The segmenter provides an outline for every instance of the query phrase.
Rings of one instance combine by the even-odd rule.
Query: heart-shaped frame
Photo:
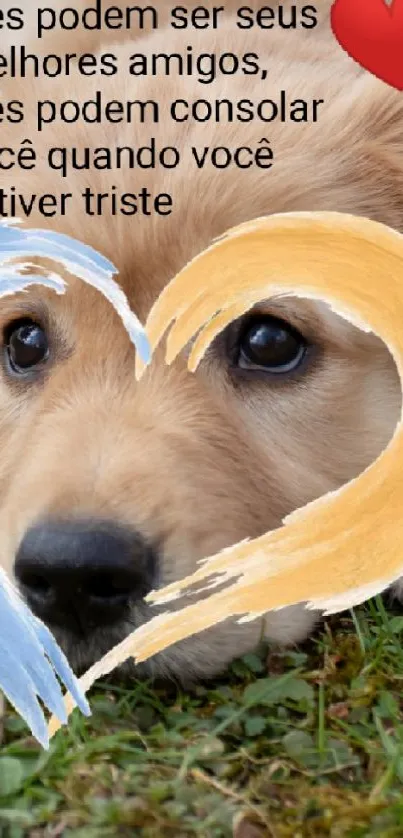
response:
[[[401,418],[392,440],[378,459],[355,480],[290,515],[281,527],[257,539],[238,544],[202,562],[196,573],[151,595],[148,600],[159,604],[168,603],[195,586],[212,589],[211,595],[174,613],[159,615],[125,639],[79,681],[86,691],[94,681],[131,657],[141,662],[177,642],[233,616],[249,621],[271,610],[307,601],[309,608],[331,613],[359,604],[387,587],[403,574],[403,423]],[[150,313],[146,329],[153,351],[169,328],[165,360],[171,364],[192,337],[196,336],[189,359],[189,370],[195,370],[211,342],[225,326],[264,298],[288,295],[321,300],[360,329],[376,333],[389,348],[403,382],[403,235],[371,220],[335,213],[295,213],[262,218],[233,229],[187,265],[164,290]],[[143,374],[145,368],[137,358],[137,378]],[[58,728],[53,719],[51,733]],[[74,706],[68,696],[68,710]]]

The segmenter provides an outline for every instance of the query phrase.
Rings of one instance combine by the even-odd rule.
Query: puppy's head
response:
[[[154,613],[143,601],[147,592],[193,572],[198,560],[246,537],[255,537],[279,524],[285,514],[353,477],[375,458],[392,434],[399,410],[399,389],[395,369],[383,345],[374,337],[361,334],[319,304],[295,299],[265,302],[226,330],[213,345],[197,375],[187,373],[184,359],[168,370],[158,356],[140,384],[135,383],[133,350],[119,319],[97,294],[73,281],[64,299],[38,291],[1,307],[3,342],[0,393],[2,403],[1,514],[2,548],[32,609],[49,624],[77,668],[82,669]],[[259,622],[242,628],[230,622],[178,646],[151,661],[148,672],[185,678],[213,674],[231,658],[255,645],[263,628]],[[290,642],[300,639],[308,629],[312,617],[302,610],[294,609],[267,617],[266,633],[273,641]]]
[[[245,538],[253,538],[279,525],[286,514],[348,481],[375,459],[392,435],[399,414],[400,391],[396,370],[387,350],[376,337],[361,333],[318,303],[292,299],[266,300],[218,337],[196,375],[187,373],[185,356],[168,369],[159,354],[140,383],[135,383],[133,348],[116,313],[96,291],[73,279],[61,298],[38,288],[0,303],[0,433],[0,533],[5,567],[14,573],[33,610],[50,625],[76,668],[82,669],[155,613],[143,600],[148,591],[191,573],[200,559]],[[177,197],[175,214],[165,219],[87,218],[81,206],[53,225],[90,243],[114,261],[130,303],[143,320],[163,286],[185,262],[230,226],[260,215],[289,210],[341,210],[371,216],[403,230],[400,149],[401,100],[371,86],[342,61],[324,63],[320,84],[312,57],[302,44],[291,65],[288,47],[280,46],[276,72],[281,86],[301,86],[301,96],[329,95],[321,126],[273,127],[273,140],[281,159],[273,171],[195,171],[186,165],[174,175],[156,170],[141,173],[141,183],[154,192],[172,189]],[[147,671],[186,679],[215,673],[256,643],[263,629],[260,622],[241,627],[230,621],[151,660]],[[209,143],[250,144],[257,138],[255,126],[178,127],[170,124],[155,126],[156,139],[185,148]],[[274,641],[295,642],[307,632],[313,618],[302,607],[267,616],[265,632]],[[98,129],[54,128],[39,138],[44,154],[49,145],[85,146],[99,144]],[[123,192],[129,186],[123,173],[93,172],[91,176],[72,172],[68,188],[79,196],[88,181],[94,191],[106,191],[117,183]],[[107,129],[104,144],[140,144],[149,134],[139,125]],[[182,90],[165,79],[158,98],[193,97],[193,83],[181,80]],[[28,183],[54,191],[55,176],[39,164]],[[252,96],[251,80],[239,82],[239,96]],[[113,81],[104,82],[110,98],[120,98]],[[161,47],[159,36],[149,41],[149,49]],[[147,99],[157,93],[149,80]],[[242,37],[232,48],[244,51]]]

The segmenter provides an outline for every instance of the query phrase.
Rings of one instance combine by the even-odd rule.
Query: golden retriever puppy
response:
[[[158,354],[140,384],[135,382],[133,349],[118,316],[100,294],[73,278],[62,298],[38,287],[0,302],[2,361],[0,371],[0,526],[3,565],[16,579],[33,610],[50,625],[78,671],[83,669],[156,612],[143,601],[148,591],[193,572],[200,558],[279,525],[286,514],[350,480],[374,460],[390,440],[400,412],[400,389],[395,366],[385,347],[375,336],[362,333],[318,303],[295,299],[265,300],[219,336],[196,375],[187,373],[185,356],[169,369]],[[370,216],[403,231],[402,97],[360,70],[339,48],[323,22],[314,35],[304,30],[238,30],[234,24],[232,2],[218,30],[186,32],[186,44],[196,53],[255,52],[268,67],[267,77],[220,74],[207,86],[195,76],[81,76],[74,68],[69,79],[4,81],[1,93],[24,103],[24,126],[4,124],[2,144],[18,144],[30,138],[39,154],[34,170],[2,172],[3,213],[11,210],[11,195],[35,196],[28,224],[63,231],[102,251],[119,268],[119,281],[136,313],[144,320],[161,290],[185,263],[229,227],[267,213],[306,210],[335,210]],[[146,673],[188,680],[216,675],[233,657],[251,650],[263,634],[277,644],[300,642],[311,630],[317,617],[300,606],[267,615],[265,621],[240,626],[232,620],[172,648],[147,664]],[[253,107],[263,98],[278,99],[280,90],[317,108],[317,121],[262,121],[167,119],[166,113],[172,100],[251,100]],[[97,123],[48,121],[38,132],[37,100],[59,104],[69,97],[85,102],[99,91],[105,101],[158,101],[163,116],[155,122],[139,120]],[[94,148],[142,147],[152,136],[157,147],[174,146],[181,154],[178,167],[96,169],[92,164]],[[274,151],[272,168],[196,167],[190,148],[257,146],[263,139]],[[140,42],[143,55],[184,51],[184,35],[167,27],[147,34]],[[69,167],[65,177],[45,164],[50,148],[76,149],[76,168]],[[139,42],[113,43],[107,37],[100,50],[116,54],[123,68],[140,48]],[[42,216],[37,198],[45,194],[65,194],[65,215]],[[139,199],[136,215],[122,215],[122,193],[138,196],[144,188],[149,196],[148,211]],[[173,195],[172,212],[155,212],[157,197]],[[64,50],[86,51],[85,44],[66,35]]]

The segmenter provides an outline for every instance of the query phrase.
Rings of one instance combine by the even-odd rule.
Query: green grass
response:
[[[283,654],[262,650],[234,664],[226,678],[188,694],[136,682],[124,687],[117,682],[98,685],[90,697],[94,715],[89,722],[75,712],[69,730],[62,730],[52,742],[50,753],[42,752],[28,736],[23,724],[12,712],[6,714],[0,756],[0,838],[102,838],[106,836],[141,836],[145,838],[232,838],[281,838],[403,836],[403,616],[388,611],[380,598],[352,614],[329,621],[307,647]]]

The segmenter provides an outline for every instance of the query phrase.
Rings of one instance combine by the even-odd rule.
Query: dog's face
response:
[[[159,354],[140,383],[134,379],[134,350],[117,315],[99,293],[73,279],[63,298],[39,288],[1,302],[0,428],[2,441],[0,464],[0,527],[5,567],[15,574],[33,609],[48,622],[76,667],[81,670],[154,613],[144,602],[145,593],[191,573],[200,559],[245,538],[253,538],[279,525],[285,514],[351,479],[373,461],[391,438],[400,410],[400,389],[395,367],[385,347],[376,337],[362,333],[318,303],[296,299],[266,300],[218,337],[195,376],[187,373],[185,356],[169,369]],[[169,190],[170,178],[179,204],[171,219],[103,220],[74,215],[52,224],[102,250],[120,269],[120,281],[134,310],[144,319],[159,292],[186,261],[231,225],[260,215],[293,209],[330,209],[370,215],[402,229],[401,199],[395,184],[402,180],[395,161],[398,109],[393,95],[387,103],[377,100],[378,124],[364,135],[376,106],[359,74],[350,80],[354,89],[345,103],[343,67],[337,78],[330,66],[321,85],[301,46],[305,95],[323,86],[334,90],[320,132],[312,126],[300,126],[293,143],[277,124],[272,136],[284,158],[273,172],[227,172],[141,173],[141,183],[155,191]],[[239,626],[230,621],[151,660],[148,671],[187,680],[221,671],[231,658],[252,648],[262,633],[262,623]],[[306,635],[314,618],[300,607],[266,617],[265,635],[278,642],[293,642]],[[204,143],[205,130],[194,126],[183,134],[171,125],[155,127],[168,144]],[[94,173],[90,180],[93,189],[128,185],[122,173]],[[62,144],[90,145],[96,133],[67,128]],[[279,62],[278,75],[287,74],[292,86],[301,70],[289,65],[288,54]],[[109,130],[105,145],[128,140],[128,129]],[[232,144],[257,129],[222,129]],[[52,189],[49,171],[39,169],[28,182],[36,180]],[[69,182],[69,189],[87,184],[88,177],[75,172]],[[61,142],[57,131],[39,139],[45,148]],[[140,142],[142,127],[131,128],[131,144]]]
[[[169,369],[158,357],[139,385],[134,380],[134,351],[118,318],[98,294],[74,281],[63,299],[38,290],[2,305],[1,421],[4,446],[1,467],[2,510],[0,521],[6,555],[12,557],[16,576],[33,609],[47,621],[80,669],[153,613],[142,601],[148,591],[193,572],[198,560],[244,538],[257,536],[280,523],[285,514],[353,477],[376,457],[391,435],[398,416],[399,391],[394,368],[382,344],[356,330],[318,304],[294,299],[266,302],[235,323],[218,338],[196,376],[187,372],[183,361]],[[206,675],[221,669],[230,658],[257,643],[262,626],[258,623],[242,628],[229,623],[192,640],[152,662],[151,671],[183,677]],[[266,635],[281,642],[297,641],[307,631],[312,616],[296,609],[267,617]]]

